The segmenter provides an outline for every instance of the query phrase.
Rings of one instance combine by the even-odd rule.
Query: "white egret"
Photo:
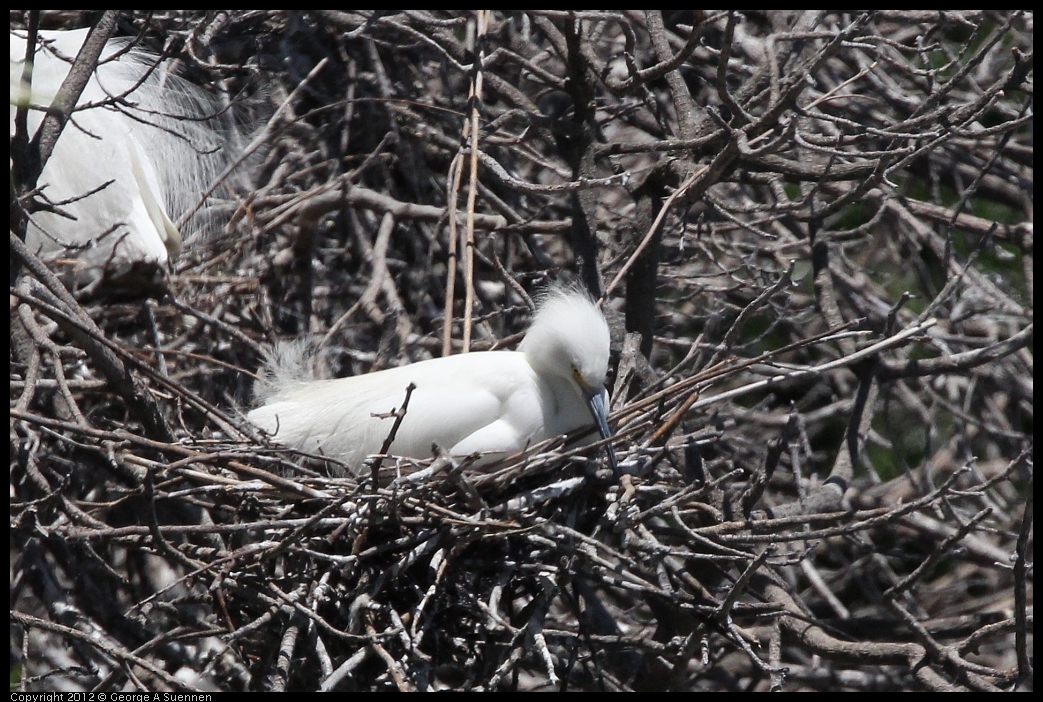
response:
[[[79,282],[122,276],[141,264],[162,267],[182,249],[182,235],[171,219],[192,208],[228,159],[221,147],[227,140],[205,116],[214,114],[211,99],[199,88],[168,73],[166,64],[146,52],[128,48],[128,39],[110,40],[37,182],[43,197],[56,205],[59,212],[40,211],[32,214],[25,241],[32,251],[64,261],[67,278]],[[34,56],[31,88],[26,94],[30,103],[39,102],[27,115],[30,138],[43,120],[43,110],[59,89],[88,33],[87,29],[66,31],[41,31]],[[20,76],[26,50],[26,37],[11,31],[11,74]],[[15,100],[12,100],[10,131],[14,135]]]
[[[606,375],[609,357],[609,330],[603,315],[586,294],[576,290],[554,289],[547,293],[517,351],[474,352],[419,362],[410,365],[342,379],[288,383],[274,389],[264,405],[248,413],[248,419],[286,446],[338,459],[357,472],[363,470],[366,457],[379,452],[396,419],[385,416],[403,405],[409,384],[415,385],[389,453],[417,458],[431,458],[433,443],[460,457],[482,452],[484,463],[517,453],[531,444],[586,427],[595,426],[602,437],[608,439]],[[615,454],[608,446],[610,465],[616,470]]]

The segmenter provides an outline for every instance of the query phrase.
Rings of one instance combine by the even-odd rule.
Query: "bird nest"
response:
[[[225,192],[224,228],[187,240],[161,297],[76,296],[13,240],[11,405],[12,649],[22,690],[469,690],[1011,689],[1031,686],[1031,212],[1015,182],[1031,174],[1031,91],[1024,88],[1032,22],[1019,12],[739,15],[526,11],[515,14],[279,12],[123,17],[153,43],[176,52],[188,78],[226,91],[265,85],[252,190]],[[273,443],[244,420],[265,351],[277,339],[312,337],[330,377],[357,374],[452,352],[516,344],[530,314],[529,294],[566,276],[605,298],[613,339],[610,418],[621,474],[607,470],[603,446],[550,441],[490,467],[435,451],[429,460],[375,458],[361,475],[341,478],[325,458],[299,454]]]

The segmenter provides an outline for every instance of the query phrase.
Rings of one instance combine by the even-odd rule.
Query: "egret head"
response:
[[[540,303],[532,323],[519,347],[529,364],[539,375],[557,379],[562,386],[572,388],[586,405],[597,428],[603,439],[611,436],[607,422],[607,393],[604,385],[608,367],[610,340],[609,329],[603,314],[586,293],[572,288],[552,288]],[[608,449],[610,464],[616,471],[616,462],[613,450],[609,444]]]
[[[569,288],[551,288],[540,302],[532,323],[519,347],[532,367],[542,374],[559,377],[580,383],[586,389],[603,387],[609,361],[609,330],[603,314],[583,291]]]

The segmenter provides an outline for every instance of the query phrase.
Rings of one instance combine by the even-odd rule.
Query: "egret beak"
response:
[[[587,393],[587,404],[599,433],[603,439],[610,439],[612,435],[607,422],[607,409],[605,403],[606,394],[604,388],[599,387],[590,389]],[[610,442],[606,446],[610,466],[617,477],[619,472],[614,449]]]

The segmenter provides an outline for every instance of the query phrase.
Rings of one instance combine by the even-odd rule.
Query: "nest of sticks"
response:
[[[159,295],[73,290],[13,242],[11,389],[12,650],[23,690],[504,690],[1031,689],[1032,388],[1031,196],[1031,89],[1024,93],[1032,20],[1017,11],[829,13],[362,12],[123,15],[119,27],[180,61],[185,77],[225,97],[259,146],[245,160],[253,186],[215,190],[220,227],[192,236]],[[244,419],[266,348],[280,339],[310,338],[329,377],[362,373],[455,351],[516,344],[541,285],[568,277],[605,298],[613,338],[612,424],[624,474],[612,476],[601,447],[549,442],[489,468],[439,454],[426,461],[383,458],[362,475],[337,479],[328,462],[272,444]]]

